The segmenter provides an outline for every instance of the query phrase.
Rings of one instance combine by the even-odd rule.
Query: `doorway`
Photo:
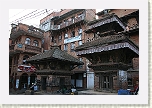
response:
[[[23,89],[21,88],[27,89],[28,85],[28,74],[27,73],[23,73],[20,78],[20,87],[18,88]]]
[[[33,82],[34,84],[36,79],[36,74],[31,74],[30,77],[30,84],[31,86]]]
[[[110,78],[109,80],[109,76],[104,76],[103,87],[103,89],[108,90],[109,90],[110,85],[109,82]]]
[[[42,90],[46,90],[46,77],[42,77]]]
[[[61,77],[60,78],[60,89],[62,89],[64,87],[65,83],[65,78]]]

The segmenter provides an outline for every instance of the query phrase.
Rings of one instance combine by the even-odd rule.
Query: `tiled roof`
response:
[[[112,43],[117,43],[123,41],[128,41],[135,45],[136,46],[131,40],[124,35],[122,33],[121,35],[119,34],[117,35],[112,35],[104,37],[100,37],[94,40],[87,42],[80,46],[76,47],[75,51],[76,49],[76,51],[86,49],[90,47],[94,47],[103,45],[106,44],[104,45]]]
[[[97,28],[95,27],[100,27],[107,24],[114,22],[114,23],[118,23],[121,28],[125,30],[126,30],[126,29],[125,25],[117,15],[113,14],[108,14],[106,15],[102,18],[88,22],[88,29],[84,31],[87,32],[85,33],[92,31],[92,29]]]
[[[54,47],[50,50],[46,51],[43,53],[38,54],[29,58],[27,61],[28,62],[34,61],[38,61],[39,60],[40,61],[46,59],[53,59],[53,58],[63,61],[67,61],[71,62],[75,64],[80,64],[81,65],[84,63],[80,61],[78,61],[80,60],[76,58],[61,50],[57,47]]]

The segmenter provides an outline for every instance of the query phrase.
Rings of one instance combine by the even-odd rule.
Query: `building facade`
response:
[[[94,88],[95,90],[104,91],[108,91],[113,92],[118,90],[119,89],[123,89],[132,88],[134,85],[136,80],[139,80],[139,10],[137,9],[106,9],[96,14],[99,16],[99,19],[92,21],[88,23],[88,27],[85,32],[86,33],[90,36],[87,40],[87,42],[82,45],[77,47],[76,50],[78,56],[85,57],[90,61],[89,67],[93,69],[95,73],[95,77]]]
[[[77,56],[74,50],[75,48],[76,47],[83,44],[86,40],[84,39],[87,37],[86,33],[82,32],[86,29],[86,24],[90,21],[94,20],[95,18],[96,10],[94,9],[64,9],[59,12],[54,12],[47,16],[41,20],[40,21],[40,28],[45,31],[44,36],[44,42],[43,46],[45,50],[49,50],[52,46],[57,45],[59,46],[61,50],[65,51],[69,54],[77,58],[81,61],[84,62],[84,65],[79,66],[74,69],[73,71],[75,74],[71,76],[71,83],[77,88],[92,88],[93,90],[94,84],[94,73],[89,71],[89,69],[87,66],[87,65],[89,62],[86,58],[80,57]]]
[[[25,88],[29,88],[31,84],[35,82],[36,74],[34,74],[35,68],[35,67],[28,64],[27,65],[26,59],[32,56],[40,53],[43,52],[42,44],[43,34],[43,30],[25,24],[19,23],[18,25],[12,24],[12,28],[9,40],[9,73],[10,85],[9,83],[10,88],[13,88],[17,90],[20,89]]]

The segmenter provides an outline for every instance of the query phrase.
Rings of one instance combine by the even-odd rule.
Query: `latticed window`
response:
[[[25,40],[25,44],[30,45],[30,38],[26,38]]]
[[[38,41],[36,40],[33,41],[33,46],[38,46]]]

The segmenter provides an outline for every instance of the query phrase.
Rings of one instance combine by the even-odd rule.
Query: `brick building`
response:
[[[77,58],[81,61],[84,62],[84,65],[79,66],[72,70],[74,73],[75,74],[71,76],[71,83],[77,88],[93,88],[94,86],[94,73],[89,71],[89,69],[87,66],[87,65],[89,62],[86,58],[80,57],[77,56],[74,50],[75,48],[76,47],[85,43],[87,35],[83,32],[86,28],[86,24],[90,21],[94,20],[96,11],[95,9],[64,9],[59,12],[52,12],[51,14],[40,20],[40,28],[45,31],[44,36],[44,42],[43,46],[45,50],[49,50],[52,46],[57,45],[61,50],[65,51],[69,54]]]
[[[40,29],[35,27],[20,23],[18,25],[12,24],[11,35],[10,33],[9,44],[9,68],[10,88],[19,89],[25,88],[29,88],[30,85],[35,82],[35,79],[37,75],[34,73],[33,72],[35,71],[35,67],[28,64],[27,65],[26,59],[32,56],[40,53],[43,52],[42,44],[43,34],[43,30]]]
[[[89,22],[87,27],[89,27],[84,31],[90,36],[86,38],[87,42],[82,45],[77,47],[76,50],[77,55],[82,57],[86,57],[92,63],[88,66],[93,69],[95,73],[95,84],[94,88],[95,90],[104,91],[109,91],[113,92],[118,90],[119,89],[124,88],[122,89],[132,88],[134,85],[136,80],[139,80],[139,10],[137,9],[106,9],[96,14],[99,16],[99,19]]]
[[[96,9],[63,9],[58,12],[53,12],[44,18],[40,20],[40,27],[38,28],[19,23],[18,25],[12,25],[12,29],[9,41],[10,46],[9,47],[9,64],[10,88],[12,87],[18,89],[25,88],[29,88],[32,82],[33,84],[37,78],[42,80],[42,90],[49,90],[49,86],[46,86],[47,82],[51,81],[51,78],[59,82],[59,80],[63,81],[68,84],[71,83],[77,88],[84,88],[93,89],[101,91],[116,91],[121,88],[132,88],[135,83],[135,81],[139,79],[139,9],[106,9],[96,14]],[[31,60],[32,58],[48,51],[49,53],[55,46],[59,47],[58,51],[67,55],[77,58],[85,64],[74,62],[78,65],[71,70],[64,74],[65,70],[62,70],[63,73],[56,71],[57,75],[64,76],[65,79],[61,78],[52,77],[52,69],[48,64],[39,67],[44,67],[44,68],[38,69],[37,65],[43,65],[33,61],[40,59],[37,56],[35,60]],[[71,63],[71,58],[65,64],[69,64],[67,67],[68,69]],[[63,62],[61,58],[57,58],[56,62]],[[46,61],[48,63],[52,62],[47,57]],[[51,70],[44,72],[45,68],[51,69]],[[35,66],[38,70],[37,73],[32,71],[35,71]],[[98,15],[99,19],[95,19],[96,15]],[[29,58],[29,64],[25,61]],[[58,65],[58,68],[63,66]]]

